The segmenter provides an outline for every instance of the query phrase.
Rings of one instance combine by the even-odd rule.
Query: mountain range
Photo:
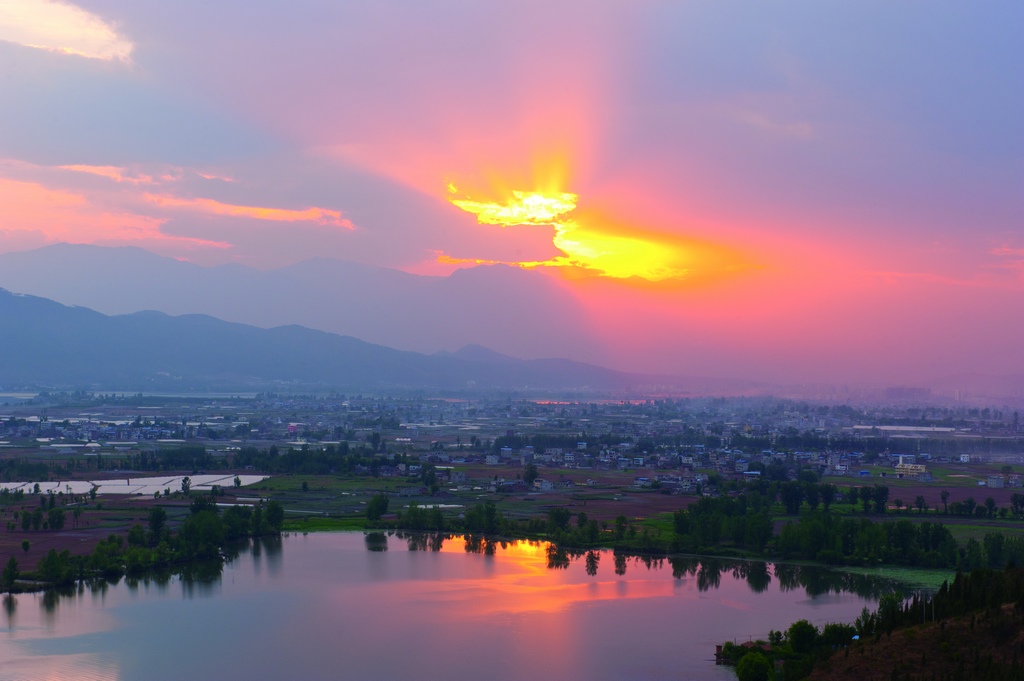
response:
[[[468,346],[457,352],[429,355],[392,349],[353,338],[293,325],[265,329],[200,315],[173,316],[152,311],[110,316],[85,308],[66,306],[50,300],[0,289],[0,317],[8,322],[0,326],[0,386],[8,388],[27,385],[85,389],[165,390],[172,389],[262,389],[273,387],[362,390],[387,389],[431,389],[454,390],[497,389],[615,391],[630,390],[653,379],[562,359],[520,360],[477,346]]]
[[[0,287],[28,295],[0,294],[0,386],[39,385],[152,390],[283,385],[314,388],[586,390],[592,392],[659,392],[696,395],[781,394],[803,398],[845,394],[847,399],[885,398],[884,386],[854,386],[836,393],[831,386],[785,386],[730,379],[629,374],[567,359],[517,359],[521,357],[601,357],[600,348],[577,301],[554,280],[534,272],[503,266],[477,266],[438,278],[322,257],[268,272],[236,264],[204,267],[135,248],[58,244],[30,251],[0,254]],[[1024,396],[1024,375],[959,374],[937,377],[923,384],[941,399],[1019,402]]]
[[[432,354],[474,344],[516,357],[597,357],[595,335],[588,333],[587,321],[574,298],[548,277],[522,269],[499,265],[462,269],[447,277],[428,276],[323,257],[268,271],[235,264],[206,267],[130,247],[57,244],[34,250],[0,254],[0,287],[85,307],[113,316],[153,309],[172,315],[204,314],[225,320],[266,328],[294,324],[353,337],[394,348]]]

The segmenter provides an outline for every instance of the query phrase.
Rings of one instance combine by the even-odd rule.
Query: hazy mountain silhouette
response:
[[[172,315],[201,314],[266,328],[294,324],[355,337],[396,348],[431,353],[476,344],[519,357],[583,356],[594,341],[575,299],[548,276],[507,266],[483,266],[457,271],[448,277],[424,276],[323,257],[267,272],[239,265],[205,267],[161,256],[137,248],[58,244],[34,250],[0,255],[0,287],[116,315],[154,309]]]
[[[472,389],[623,390],[651,379],[561,359],[519,360],[480,348],[465,348],[457,353],[429,355],[396,350],[347,337],[293,325],[264,329],[200,315],[170,316],[153,310],[111,317],[83,307],[67,307],[52,300],[0,290],[0,371],[0,386],[38,385],[72,388],[143,390],[211,388],[263,388],[278,385],[347,389],[402,388]]]

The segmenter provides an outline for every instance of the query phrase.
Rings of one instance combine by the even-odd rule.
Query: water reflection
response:
[[[388,541],[386,535],[382,532],[371,532],[366,534],[364,539],[367,550],[374,552],[386,552],[388,547]]]
[[[645,678],[724,679],[710,662],[714,644],[733,637],[765,636],[769,629],[783,629],[796,620],[851,621],[871,602],[850,596],[815,601],[804,596],[849,590],[875,597],[889,590],[882,581],[817,568],[690,556],[634,556],[602,550],[573,551],[536,541],[499,541],[492,538],[432,533],[373,532],[300,536],[240,546],[226,566],[196,566],[183,574],[164,573],[123,579],[121,583],[86,581],[65,593],[21,594],[4,602],[9,635],[0,639],[0,661],[18,660],[18,670],[0,669],[0,679],[97,678],[156,681],[186,677],[209,678],[207,671],[223,663],[224,650],[245,649],[248,654],[231,659],[233,679],[337,678],[339,668],[350,678],[371,679],[415,678],[475,681],[484,667],[494,681],[528,681],[536,677],[536,667],[506,663],[516,659],[544,659],[547,675],[604,680],[636,678],[636,660],[644,660]],[[252,626],[257,621],[288,623],[286,628]],[[395,641],[401,641],[404,655],[395,655]]]
[[[752,593],[765,593],[776,579],[782,592],[802,589],[810,597],[814,598],[831,594],[852,593],[864,598],[877,599],[896,590],[897,582],[874,576],[866,576],[837,571],[824,567],[685,555],[668,557],[643,555],[634,556],[613,551],[613,568],[615,576],[624,577],[630,565],[653,571],[664,569],[667,562],[675,579],[695,578],[698,591],[705,592],[721,588],[723,574],[730,574],[734,580],[744,580]],[[506,551],[514,545],[517,549],[543,552],[548,570],[563,570],[580,560],[584,562],[586,574],[591,577],[597,576],[603,551],[565,549],[546,542],[525,540],[503,541],[480,535],[463,535],[464,552],[493,556],[499,550]],[[446,543],[461,537],[443,533],[399,532],[393,534],[406,542],[410,551],[443,551]],[[386,551],[388,539],[382,531],[365,534],[366,549],[370,551]]]
[[[596,551],[588,551],[586,557],[586,573],[592,577],[596,575],[599,566],[600,558],[600,553]]]

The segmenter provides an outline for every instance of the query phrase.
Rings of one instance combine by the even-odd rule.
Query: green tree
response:
[[[944,515],[948,514],[948,500],[950,495],[948,490],[943,489],[940,494],[940,497],[943,504],[943,513]]]
[[[919,512],[923,514],[924,510],[927,508],[927,504],[923,495],[917,495],[915,499],[915,506],[918,508]]]
[[[370,500],[367,505],[367,518],[371,521],[375,522],[380,520],[387,511],[389,506],[389,500],[386,494],[382,493],[376,493]]]
[[[13,592],[14,587],[19,575],[19,570],[17,561],[13,555],[9,559],[0,577],[0,583],[2,583],[2,588],[9,593]]]
[[[167,513],[162,507],[154,506],[150,511],[148,516],[149,542],[151,546],[156,546],[160,541],[166,525]]]
[[[801,655],[807,655],[811,653],[818,638],[818,628],[806,620],[799,620],[791,625],[787,633],[787,639],[794,652]]]
[[[873,486],[872,495],[875,505],[876,512],[880,514],[884,514],[886,510],[886,504],[889,497],[889,489],[887,486],[877,484]]]
[[[628,523],[628,518],[624,515],[620,515],[615,518],[615,538],[619,540],[623,539],[625,535]]]
[[[531,462],[524,468],[523,479],[527,486],[532,486],[535,480],[540,476],[536,465]]]
[[[29,550],[31,545],[28,539],[22,541],[21,545],[23,549],[23,552],[27,553]]]
[[[190,477],[186,476],[182,478],[180,485],[181,492],[186,495],[190,494],[191,485],[191,481]]]
[[[761,653],[756,651],[752,651],[745,654],[738,662],[736,668],[736,674],[739,681],[768,681],[772,670],[769,660]]]
[[[51,530],[58,531],[64,528],[65,522],[65,513],[63,509],[55,508],[48,509],[47,518],[47,522]]]
[[[267,504],[265,516],[265,522],[267,530],[272,533],[280,533],[283,526],[284,514],[284,510],[279,502],[272,500]]]
[[[129,546],[143,546],[145,543],[145,531],[141,524],[134,524],[128,533],[128,542]]]

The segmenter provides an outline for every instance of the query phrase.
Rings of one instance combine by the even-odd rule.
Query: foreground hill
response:
[[[562,359],[520,360],[476,347],[446,355],[427,355],[393,349],[352,338],[292,325],[263,329],[201,315],[170,316],[156,311],[109,316],[81,307],[70,307],[39,297],[15,294],[0,290],[0,386],[36,385],[133,390],[212,388],[265,388],[273,385],[349,389],[399,388],[412,389],[520,389],[616,391],[629,389],[652,379]]]
[[[900,629],[835,653],[826,661],[818,664],[808,678],[812,681],[863,681],[895,679],[913,681],[1016,681],[1024,678],[1024,622],[1020,609],[1008,604],[996,609],[990,609],[978,613]]]

